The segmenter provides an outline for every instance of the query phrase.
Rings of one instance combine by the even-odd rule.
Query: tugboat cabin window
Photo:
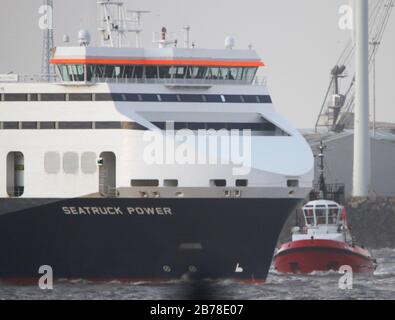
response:
[[[309,225],[314,225],[314,213],[313,209],[305,209],[304,211],[304,215],[306,220],[306,224]]]
[[[329,211],[328,216],[328,224],[334,224],[334,225],[338,224],[339,220],[339,214],[340,210],[337,208],[329,208],[328,211]]]
[[[317,225],[321,224],[325,224],[327,223],[326,221],[327,209],[325,208],[317,208],[315,209],[316,219],[316,223]]]

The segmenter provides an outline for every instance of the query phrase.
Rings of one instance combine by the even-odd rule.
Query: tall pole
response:
[[[375,138],[376,134],[376,60],[377,48],[380,44],[380,42],[375,40],[370,43],[373,47],[373,59],[372,64],[373,64],[372,68],[373,73],[372,77],[373,85],[372,92],[373,98],[372,96],[373,110],[373,135]]]
[[[137,23],[136,31],[136,48],[140,48],[140,38],[141,22],[141,12],[136,12],[136,25]]]
[[[370,145],[369,122],[369,52],[368,0],[355,0],[354,14],[356,33],[356,86],[355,97],[354,142],[353,177],[353,197],[367,197],[370,185],[371,164]]]
[[[375,138],[376,134],[376,59],[377,58],[373,57],[373,93],[372,91],[373,97],[373,135]]]
[[[184,28],[184,46],[185,48],[189,48],[189,44],[190,40],[189,41],[190,26],[188,25],[186,25],[182,28]]]
[[[51,51],[53,49],[54,45],[53,19],[53,0],[44,0],[45,12],[47,16],[48,22],[46,28],[43,29],[42,57],[41,66],[41,74],[45,80],[50,81],[51,75],[55,74],[54,73],[54,67],[50,65]]]

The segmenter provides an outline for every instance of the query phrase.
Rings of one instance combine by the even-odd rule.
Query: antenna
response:
[[[44,10],[48,24],[46,26],[43,30],[42,58],[41,67],[41,73],[46,81],[50,81],[51,76],[55,74],[54,70],[54,66],[50,65],[50,60],[53,48],[54,48],[54,43],[53,20],[53,0],[44,0]]]
[[[159,48],[164,48],[170,46],[168,45],[173,45],[177,46],[177,40],[172,37],[172,35],[171,34],[169,38],[168,36],[168,32],[166,27],[162,27],[160,32],[158,33],[153,32],[153,38],[152,42],[158,44],[159,46]]]
[[[190,36],[190,29],[191,29],[190,25],[186,25],[183,27],[184,31],[184,44],[185,48],[189,48]]]
[[[65,34],[64,34],[62,38],[63,43],[67,43],[71,40],[70,39],[69,35]]]
[[[102,36],[102,45],[114,47],[115,45],[115,40],[118,47],[122,47],[122,38],[124,34],[121,29],[120,23],[122,11],[123,1],[114,1],[106,0],[104,1],[98,1],[97,4],[101,10],[101,15],[100,19],[101,25],[98,29]]]
[[[142,10],[128,10],[128,13],[132,15],[131,16],[128,20],[128,22],[134,24],[134,29],[133,27],[129,29],[129,32],[133,32],[135,33],[136,41],[136,48],[139,48],[141,45],[140,33],[143,31],[143,27],[141,17],[142,14],[146,13],[150,13],[150,11]]]
[[[233,48],[235,44],[235,39],[231,36],[227,36],[225,39],[225,48],[230,50],[233,49]]]
[[[121,0],[102,0],[97,2],[98,7],[100,8],[99,25],[98,31],[99,31],[102,41],[103,46],[119,47],[130,46],[128,37],[128,33],[132,32],[136,33],[136,47],[140,47],[140,34],[142,30],[141,13],[147,13],[150,11],[138,10],[124,10],[124,2]],[[132,15],[127,17],[127,13]]]
[[[90,43],[91,39],[90,34],[87,30],[80,30],[78,34],[78,41],[80,45],[80,46],[84,46],[87,47]]]

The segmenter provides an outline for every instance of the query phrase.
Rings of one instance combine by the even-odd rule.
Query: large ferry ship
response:
[[[53,49],[51,64],[56,67],[56,77],[49,79],[12,75],[1,77],[0,94],[0,279],[26,281],[39,278],[39,268],[44,265],[52,267],[55,279],[125,280],[129,281],[177,279],[184,276],[194,279],[211,279],[228,278],[246,281],[265,281],[279,234],[288,215],[306,196],[312,188],[313,160],[311,149],[299,132],[276,112],[265,83],[256,79],[257,70],[265,65],[253,49],[235,50],[230,38],[226,49],[203,49],[185,45],[182,49],[167,38],[166,29],[162,30],[158,40],[159,48],[124,47],[121,40],[125,33],[108,13],[104,16],[103,47],[90,46],[87,32],[80,33],[80,46],[64,46]],[[100,1],[104,9],[117,1]]]

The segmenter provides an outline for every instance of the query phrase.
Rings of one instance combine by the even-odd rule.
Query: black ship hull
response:
[[[235,279],[243,281],[264,281],[268,273],[277,239],[286,219],[301,199],[224,199],[178,198],[174,199],[158,198],[96,198],[52,199],[4,199],[0,200],[0,280],[31,281],[40,277],[39,268],[44,265],[52,266],[54,279],[74,279],[142,281],[163,281],[185,277],[193,279]]]

